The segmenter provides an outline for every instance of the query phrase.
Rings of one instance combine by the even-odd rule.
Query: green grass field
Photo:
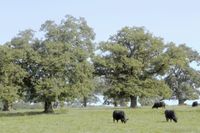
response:
[[[151,107],[145,107],[134,109],[127,108],[123,108],[126,114],[129,119],[126,124],[118,123],[113,123],[112,118],[112,113],[115,108],[73,108],[58,110],[56,110],[54,114],[44,114],[39,112],[42,110],[24,110],[8,112],[0,112],[0,133],[200,133],[200,107],[194,108],[187,106],[169,107],[168,105],[167,109],[174,109],[178,118],[178,123],[170,122],[166,122],[164,115],[164,109],[151,109]]]

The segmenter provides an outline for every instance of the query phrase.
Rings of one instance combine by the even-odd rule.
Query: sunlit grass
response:
[[[123,108],[129,119],[126,124],[118,123],[113,123],[112,118],[112,113],[115,108],[71,108],[59,110],[56,110],[54,114],[43,114],[41,110],[22,110],[11,112],[5,113],[0,111],[0,133],[200,133],[200,128],[199,124],[200,118],[200,107],[194,108],[187,106],[177,106],[179,107],[171,106],[173,107],[168,106],[167,109],[174,109],[178,118],[178,123],[170,122],[166,122],[164,115],[164,109],[151,109],[151,107],[145,107],[134,109],[127,108]]]

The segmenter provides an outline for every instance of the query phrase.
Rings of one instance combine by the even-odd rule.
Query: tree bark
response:
[[[87,97],[84,97],[83,100],[83,106],[86,107],[87,107]]]
[[[132,108],[136,108],[137,106],[137,96],[130,96],[131,102],[130,107]]]
[[[7,100],[3,100],[3,111],[10,111],[9,102]]]
[[[118,105],[117,99],[115,97],[113,100],[114,107],[117,107]]]
[[[121,98],[119,101],[119,105],[122,107],[126,106],[126,102],[124,98]]]
[[[185,100],[186,100],[185,96],[182,92],[178,92],[177,96],[178,102],[179,105],[183,105]]]
[[[44,106],[44,113],[53,113],[54,111],[53,112],[53,107],[51,101],[46,100]]]
[[[181,99],[183,98],[179,99],[178,100],[179,105],[183,105],[185,100],[186,99]]]
[[[116,101],[114,101],[113,105],[114,103],[114,107],[117,107],[118,105]]]

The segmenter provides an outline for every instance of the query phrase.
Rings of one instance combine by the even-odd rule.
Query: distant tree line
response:
[[[165,43],[162,38],[155,36],[143,27],[124,27],[106,41],[99,42],[98,44],[94,42],[95,36],[93,29],[89,26],[84,18],[78,18],[68,15],[58,24],[53,21],[49,20],[42,24],[39,32],[44,35],[42,38],[37,38],[33,30],[29,29],[19,32],[18,35],[6,43],[0,46],[0,99],[3,105],[3,110],[7,111],[12,107],[12,103],[18,99],[29,102],[44,102],[44,113],[53,112],[52,103],[58,101],[72,101],[76,99],[82,100],[84,106],[87,106],[88,99],[95,93],[100,92],[108,99],[111,99],[115,105],[125,101],[131,101],[131,107],[136,107],[137,96],[143,98],[152,97],[169,98],[176,95],[181,105],[185,99],[195,98],[199,95],[197,89],[200,85],[200,72],[190,66],[192,62],[198,64],[200,60],[200,56],[198,52],[188,47],[184,44],[177,45],[174,43]]]

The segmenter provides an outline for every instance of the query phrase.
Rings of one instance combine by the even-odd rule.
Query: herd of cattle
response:
[[[122,123],[126,123],[128,119],[129,118],[126,118],[125,112],[121,110],[114,110],[113,113],[113,122],[121,120]],[[177,118],[175,113],[174,110],[165,110],[164,114],[165,114],[166,121],[168,122],[169,120],[172,121],[172,120],[177,123]],[[165,108],[165,103],[161,101],[162,102],[158,102],[154,103],[155,104],[151,107],[153,108],[157,108],[157,109],[161,107],[164,108]],[[192,107],[194,107],[198,106],[198,102],[196,101],[192,103]]]

